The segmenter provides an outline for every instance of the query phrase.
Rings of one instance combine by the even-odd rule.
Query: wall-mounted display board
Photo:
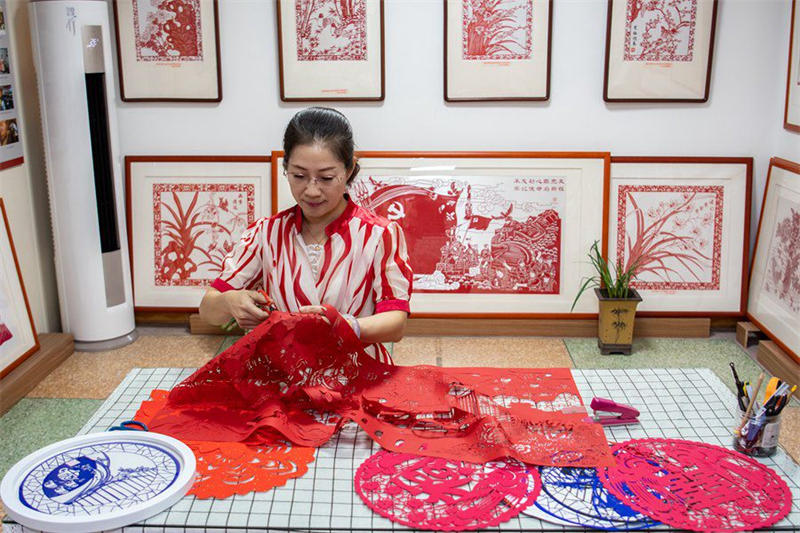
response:
[[[584,277],[592,275],[592,268],[586,256],[594,240],[604,242],[609,154],[582,152],[359,152],[361,170],[349,189],[354,202],[398,223],[403,228],[414,274],[412,308],[415,317],[471,317],[588,318],[596,316],[597,304],[594,294],[582,296],[572,314],[569,310]],[[273,213],[295,205],[283,169],[283,153],[272,152]]]

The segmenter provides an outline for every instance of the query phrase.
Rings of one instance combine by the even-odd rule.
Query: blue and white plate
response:
[[[196,463],[194,455],[190,448],[178,440],[161,434],[139,431],[117,431],[83,435],[52,444],[27,456],[11,468],[2,480],[0,495],[8,515],[20,524],[43,531],[72,532],[97,531],[116,528],[141,521],[166,509],[182,498],[193,484]]]

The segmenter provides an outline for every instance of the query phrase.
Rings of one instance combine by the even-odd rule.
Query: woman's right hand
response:
[[[269,312],[264,310],[261,306],[265,307],[270,303],[260,292],[251,290],[234,290],[223,293],[224,298],[229,312],[242,329],[252,329],[268,318]]]

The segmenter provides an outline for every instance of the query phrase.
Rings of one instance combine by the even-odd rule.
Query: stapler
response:
[[[594,412],[593,416],[584,418],[585,422],[596,422],[602,425],[626,425],[639,423],[637,418],[641,412],[630,406],[623,404],[604,398],[594,397],[591,402],[590,406]],[[614,413],[607,416],[603,416],[599,413]]]

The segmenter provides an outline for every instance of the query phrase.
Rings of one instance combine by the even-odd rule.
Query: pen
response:
[[[759,376],[756,386],[755,390],[755,394],[749,397],[749,403],[746,411],[745,412],[739,425],[734,432],[737,436],[740,435],[741,430],[747,421],[748,419],[754,403],[755,403],[755,396],[760,388],[762,382],[764,378],[764,373],[762,372]]]

